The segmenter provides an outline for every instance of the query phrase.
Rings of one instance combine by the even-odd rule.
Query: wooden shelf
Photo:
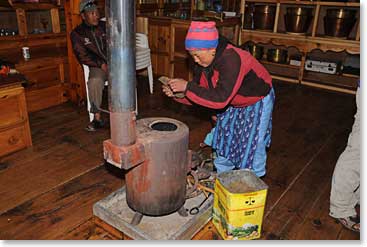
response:
[[[11,5],[14,8],[18,8],[26,10],[46,10],[59,7],[59,6],[53,4],[43,3],[29,3],[17,4],[19,3]]]
[[[350,94],[356,94],[356,90],[347,89],[337,86],[328,85],[319,83],[317,83],[305,80],[302,80],[301,83],[303,85],[319,88],[328,90],[340,92]]]
[[[360,78],[360,76],[352,74],[342,73],[341,76],[353,78],[357,78],[356,79]]]
[[[56,43],[55,39],[49,39],[47,43],[43,42],[34,41],[34,40],[30,41],[32,46],[30,46],[30,53],[31,59],[27,61],[23,59],[21,48],[16,46],[12,49],[6,51],[2,51],[1,54],[2,56],[6,57],[7,61],[12,63],[18,66],[25,66],[29,67],[32,64],[44,64],[48,62],[52,64],[60,62],[65,62],[60,60],[61,59],[65,60],[67,57],[67,53],[66,42],[62,43],[66,46],[55,47],[55,43]],[[34,47],[33,44],[42,44],[39,46]],[[17,45],[17,42],[13,42],[13,44]],[[27,41],[22,44],[27,45]]]
[[[58,81],[50,81],[40,84],[34,83],[30,83],[29,86],[25,87],[26,92],[36,91],[41,89],[45,89],[50,87],[59,86],[60,84],[60,82]]]
[[[39,3],[13,3],[13,1],[11,0],[0,0],[0,7],[11,9],[16,9],[33,10],[43,10],[55,8],[61,7],[59,5],[51,3],[51,1],[48,2],[50,3],[45,2]]]
[[[300,80],[288,77],[282,76],[271,74],[272,79],[274,79],[288,82],[292,83],[296,83],[296,84],[300,82],[298,81]]]
[[[304,81],[315,82],[320,83],[321,81],[323,85],[335,86],[351,90],[356,90],[357,86],[356,82],[358,77],[355,78],[351,77],[346,77],[341,74],[330,74],[317,72],[309,71],[305,70],[303,78]]]
[[[0,19],[9,25],[16,21],[17,28],[19,35],[13,36],[4,36],[0,37],[0,56],[4,58],[15,66],[18,71],[23,74],[27,81],[32,82],[31,87],[25,89],[25,95],[29,112],[40,110],[55,105],[59,104],[65,101],[62,84],[70,80],[66,75],[69,69],[67,61],[67,32],[61,32],[60,23],[60,7],[50,1],[46,3],[28,3],[14,4],[9,0],[10,9],[16,17],[15,21],[2,14]],[[50,32],[38,34],[29,34],[30,31],[42,28],[40,20],[42,16],[47,16],[48,20]],[[30,47],[30,60],[24,60],[22,53],[22,47]],[[0,0],[0,6],[3,6],[4,0]]]
[[[338,85],[336,86],[324,84],[319,84],[321,83],[306,80],[302,80],[300,81],[297,79],[281,76],[271,74],[272,78],[272,79],[284,81],[291,83],[297,84],[314,87],[323,89],[335,91],[350,94],[354,94],[356,93],[354,89],[350,89],[341,87]]]
[[[263,64],[274,65],[285,68],[295,69],[299,69],[301,67],[299,66],[287,64],[278,63],[270,62],[266,60],[261,60],[259,61]]]
[[[278,0],[249,0],[245,2],[262,3],[272,3],[277,4],[277,3],[293,5],[314,5],[327,6],[346,7],[360,7],[360,3],[348,2],[338,2],[310,1],[304,1]]]
[[[38,39],[45,39],[52,38],[65,37],[67,33],[63,32],[59,32],[61,33],[52,33],[34,34],[21,35],[9,36],[1,36],[0,38],[0,42],[3,41],[24,41],[24,40],[37,38]]]
[[[315,86],[327,89],[349,93],[354,92],[355,88],[355,82],[358,76],[348,74],[332,75],[317,73],[313,74],[305,70],[304,66],[307,54],[318,49],[324,52],[330,51],[339,52],[345,51],[350,54],[360,54],[360,18],[357,16],[357,22],[350,35],[354,39],[347,39],[328,37],[321,35],[323,22],[322,17],[327,9],[331,7],[343,8],[341,7],[360,8],[360,2],[335,2],[313,1],[269,0],[241,0],[241,13],[243,16],[242,22],[244,27],[246,3],[259,3],[276,5],[275,17],[272,31],[242,29],[241,34],[241,43],[245,43],[251,41],[257,44],[263,44],[281,46],[288,48],[294,47],[300,52],[302,57],[301,62],[301,66],[297,66],[287,67],[287,65],[282,65],[261,61],[264,65],[273,70],[271,73],[277,72],[274,78],[296,83],[302,83],[311,86]],[[284,32],[286,29],[283,24],[284,19],[282,15],[288,5],[313,7],[314,10],[312,23],[305,35],[292,34]],[[294,73],[287,70],[286,69],[291,69],[298,68],[298,73],[297,78],[292,77]],[[285,68],[283,71],[278,67]],[[361,14],[359,10],[357,15]],[[274,67],[276,64],[278,68]]]
[[[313,49],[320,49],[324,51],[332,50],[340,52],[345,50],[352,54],[360,54],[360,41],[353,40],[349,40],[334,38],[315,37],[296,35],[289,34],[283,33],[278,33],[262,31],[254,30],[250,30],[242,29],[242,37],[241,39],[244,43],[249,40],[253,41],[256,43],[271,43],[275,45],[282,45],[288,47],[297,47],[300,51],[305,52],[309,51]]]

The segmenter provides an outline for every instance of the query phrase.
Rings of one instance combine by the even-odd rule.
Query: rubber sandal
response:
[[[358,233],[360,232],[359,226],[360,228],[360,218],[357,216],[349,216],[351,217],[341,218],[336,219],[346,228],[355,232],[359,232]]]

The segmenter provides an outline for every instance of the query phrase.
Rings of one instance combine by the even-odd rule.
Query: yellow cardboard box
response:
[[[262,221],[266,199],[268,186],[250,170],[246,169],[242,170],[236,170],[220,173],[217,178],[215,184],[215,191],[213,209],[213,223],[224,240],[247,240],[259,238],[261,234]]]

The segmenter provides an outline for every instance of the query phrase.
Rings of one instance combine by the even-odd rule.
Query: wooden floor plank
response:
[[[346,227],[342,227],[337,239],[340,240],[361,240],[360,235],[361,234],[357,233],[345,228]]]
[[[92,217],[88,220],[75,228],[69,232],[66,233],[61,236],[62,241],[63,240],[117,240],[115,237],[108,232],[103,229],[102,229],[96,225]]]
[[[315,102],[320,101],[318,94],[308,94],[307,90],[301,91],[295,86],[285,88],[281,86],[277,93],[282,96],[276,98],[276,105],[273,116],[273,125],[272,144],[268,156],[267,166],[268,174],[263,180],[269,185],[269,189],[265,213],[266,216],[269,211],[280,198],[290,184],[318,150],[320,149],[329,135],[344,126],[351,126],[351,120],[349,120],[335,128],[335,124],[330,124],[330,117],[324,117],[325,112],[332,112],[333,120],[340,122],[345,117],[353,118],[352,112],[346,115],[347,109],[342,106],[343,102],[336,99],[325,104],[327,99],[321,99],[322,102],[318,102],[316,109],[310,109],[309,102]],[[347,133],[340,138],[347,140]],[[289,94],[294,97],[284,97]],[[342,141],[340,145],[346,145]],[[327,124],[331,126],[326,128]],[[297,96],[297,100],[293,99]],[[339,110],[344,108],[344,111]],[[336,111],[333,109],[340,109]]]
[[[335,221],[328,215],[329,211],[329,205],[330,187],[327,183],[325,187],[324,187],[320,197],[315,200],[308,213],[304,215],[302,222],[297,225],[292,225],[295,227],[289,230],[286,234],[288,239],[294,239],[292,238],[301,239],[321,240],[330,239],[336,239],[336,236],[338,236],[341,230],[341,226],[335,223]]]
[[[11,166],[0,173],[0,198],[6,198],[6,200],[0,204],[0,212],[6,211],[22,203],[59,185],[64,183],[69,180],[82,174],[89,170],[101,165],[103,163],[103,159],[95,157],[77,147],[67,144],[62,144],[53,148],[52,154],[43,156],[23,165],[15,166]]]
[[[284,197],[276,206],[264,220],[264,230],[265,234],[264,238],[269,238],[269,236],[277,236],[282,239],[305,239],[299,235],[296,236],[292,235],[294,230],[297,234],[302,231],[297,230],[302,224],[312,208],[314,201],[319,199],[325,187],[327,187],[331,182],[331,177],[334,166],[338,156],[338,148],[341,149],[335,141],[336,137],[332,136],[325,144],[321,150],[295,182],[289,189]],[[331,236],[321,236],[314,234],[311,238],[318,239],[336,239],[337,235]],[[330,232],[337,234],[334,230]],[[308,235],[306,239],[311,239]],[[271,222],[271,224],[267,224],[267,222]],[[333,151],[335,151],[333,156]]]
[[[123,185],[121,177],[112,176],[103,166],[101,166],[54,189],[38,197],[23,203],[0,216],[0,239],[62,239],[64,235],[74,228],[91,218],[92,214],[92,207],[94,203],[108,195],[119,188]]]

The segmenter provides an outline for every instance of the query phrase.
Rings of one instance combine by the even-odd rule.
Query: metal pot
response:
[[[280,63],[285,64],[287,63],[288,55],[288,51],[284,49],[275,48],[273,49],[268,49],[267,54],[267,61],[276,63]]]
[[[311,8],[292,7],[288,7],[287,10],[286,14],[284,16],[286,31],[292,33],[297,33],[299,34],[306,33],[311,23],[313,17],[312,13],[313,9]]]
[[[326,16],[332,18],[340,18],[344,19],[355,18],[356,12],[356,10],[347,9],[339,8],[341,9],[337,8],[339,9],[328,9],[327,12]]]
[[[253,4],[246,4],[245,8],[244,23],[244,28],[247,29],[254,29],[254,22],[253,18],[254,6]]]
[[[264,52],[264,47],[262,46],[257,45],[253,44],[250,44],[245,47],[245,48],[250,54],[258,60],[261,60],[263,56]]]
[[[349,35],[356,21],[356,10],[352,10],[344,9],[340,8],[342,9],[328,9],[327,12],[326,16],[324,18],[324,26],[325,34],[328,36],[336,37],[341,38],[347,38]]]
[[[253,16],[254,20],[254,27],[255,29],[266,30],[273,30],[274,24],[276,6],[274,5],[268,5],[258,4],[260,5],[255,5],[254,10]]]

